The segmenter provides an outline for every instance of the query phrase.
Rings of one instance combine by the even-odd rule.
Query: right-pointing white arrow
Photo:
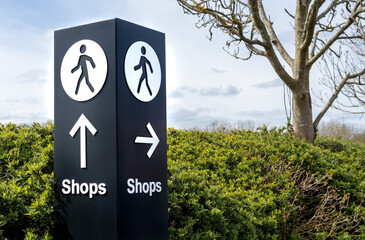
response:
[[[80,130],[80,162],[81,168],[86,168],[86,128],[94,135],[95,135],[97,131],[95,128],[86,117],[84,114],[82,114],[77,121],[69,133],[72,136],[70,137],[74,137],[78,130],[79,128]]]
[[[148,152],[147,151],[147,155],[150,159],[154,151],[159,143],[159,139],[157,136],[150,123],[148,123],[147,126],[146,126],[149,132],[152,137],[139,137],[141,136],[136,137],[135,142],[135,143],[152,144]]]

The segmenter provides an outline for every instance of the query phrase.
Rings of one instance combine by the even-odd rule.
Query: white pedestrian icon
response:
[[[82,40],[75,43],[68,49],[63,59],[61,66],[61,80],[63,88],[69,97],[77,101],[86,101],[91,99],[99,93],[103,86],[106,80],[108,67],[106,55],[100,45],[94,41],[85,39],[87,40]]]
[[[133,95],[139,100],[143,102],[148,102],[154,99],[158,93],[160,88],[161,82],[161,68],[159,60],[157,55],[153,48],[147,43],[142,41],[137,41],[130,46],[126,54],[125,59],[124,68],[126,81],[129,88]]]

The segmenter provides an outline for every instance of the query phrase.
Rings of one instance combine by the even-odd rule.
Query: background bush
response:
[[[331,137],[349,141],[365,143],[365,130],[364,128],[356,127],[352,125],[347,124],[342,121],[331,121],[327,122],[322,122],[319,126],[319,133],[318,131],[319,136],[326,137]]]
[[[365,210],[364,206],[365,192],[365,145],[328,137],[321,137],[316,140],[315,146],[299,140],[282,129],[268,129],[263,127],[255,131],[251,130],[213,129],[216,131],[188,131],[168,129],[168,163],[169,239],[365,239]],[[0,239],[51,239],[53,194],[53,125],[50,123],[45,125],[19,126],[11,124],[0,126]]]
[[[53,125],[51,123],[44,125],[34,124],[31,126],[19,126],[12,124],[4,125],[0,125],[0,239],[6,238],[10,240],[25,239],[51,239],[50,234],[50,230],[53,224],[52,214],[53,208]]]
[[[169,231],[171,239],[365,239],[365,209],[363,205],[365,188],[365,145],[347,142],[331,138],[318,138],[315,147],[277,129],[269,130],[264,127],[257,131],[217,131],[216,132],[168,130]]]

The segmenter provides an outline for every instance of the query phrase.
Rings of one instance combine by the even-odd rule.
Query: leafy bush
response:
[[[265,126],[255,131],[250,130],[216,131],[188,131],[168,129],[168,163],[169,239],[365,239],[365,145],[331,138],[318,138],[314,146],[286,133],[281,129],[268,130]],[[28,126],[0,125],[0,239],[51,239],[50,233],[53,223],[52,217],[53,205],[53,124],[42,125],[36,124]]]
[[[36,124],[30,126],[19,126],[12,124],[4,125],[0,125],[0,239],[6,238],[10,240],[23,239],[51,239],[49,231],[53,224],[52,214],[53,212],[53,125],[50,123],[43,126]]]
[[[325,145],[328,140],[317,139],[317,146],[301,141],[281,130],[274,129],[269,131],[265,127],[258,131],[233,131],[228,133],[225,131],[209,132],[169,129],[168,136],[169,233],[171,239],[322,239],[329,238],[336,239],[365,238],[365,209],[363,205],[365,185],[364,161],[365,153],[365,146],[337,140],[337,144],[343,146],[343,150],[334,152],[318,147]]]

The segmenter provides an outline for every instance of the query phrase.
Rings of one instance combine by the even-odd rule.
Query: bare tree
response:
[[[365,114],[365,53],[365,37],[364,26],[361,25],[361,22],[356,22],[356,29],[353,30],[358,32],[358,38],[348,40],[344,42],[340,40],[344,46],[347,46],[346,51],[339,53],[344,57],[337,57],[338,54],[328,53],[324,56],[320,68],[323,77],[321,78],[320,83],[325,86],[333,92],[332,96],[328,97],[321,93],[317,96],[325,106],[324,109],[328,108],[331,104],[336,109],[355,114]],[[318,123],[322,115],[320,113],[316,120]],[[338,100],[340,95],[342,95],[341,100]]]
[[[321,60],[323,55],[328,51],[336,52],[335,48],[339,47],[338,40],[349,41],[359,38],[359,33],[350,28],[363,21],[364,5],[364,0],[297,0],[295,13],[291,13],[284,8],[290,21],[293,21],[295,36],[295,49],[294,56],[290,55],[279,39],[273,24],[264,7],[264,0],[177,0],[187,14],[195,15],[199,17],[198,27],[208,27],[211,38],[213,30],[218,28],[228,35],[227,43],[228,48],[233,44],[239,47],[230,53],[238,59],[247,60],[254,55],[263,56],[268,60],[277,74],[288,87],[292,93],[293,131],[301,138],[313,142],[318,123],[313,121],[312,106],[310,88],[310,72],[314,63]],[[287,71],[284,65],[290,66],[291,72]]]

